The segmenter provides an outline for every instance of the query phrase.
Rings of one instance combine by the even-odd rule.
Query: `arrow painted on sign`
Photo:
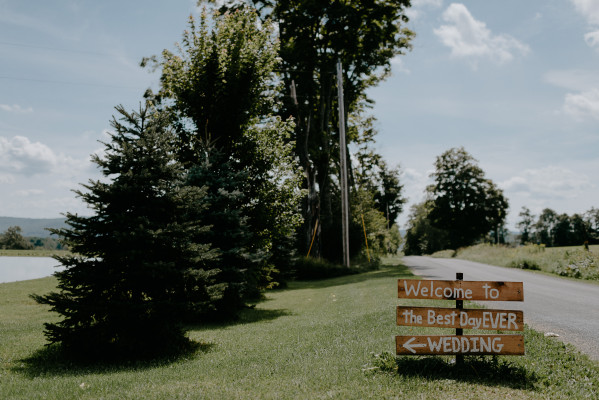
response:
[[[426,344],[413,344],[411,343],[417,339],[414,337],[413,337],[403,344],[403,347],[407,349],[409,351],[415,354],[416,352],[417,351],[413,349],[415,348],[425,347],[428,345]]]

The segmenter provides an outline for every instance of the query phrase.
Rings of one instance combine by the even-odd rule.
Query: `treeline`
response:
[[[0,249],[17,250],[37,249],[54,250],[59,250],[63,249],[63,245],[58,239],[49,237],[27,237],[22,235],[22,230],[20,226],[11,226],[4,232],[0,234]]]
[[[199,324],[216,319],[235,318],[239,311],[261,296],[261,292],[295,276],[298,268],[311,269],[307,254],[333,263],[341,259],[340,191],[338,181],[340,150],[338,130],[337,80],[334,73],[338,60],[342,61],[348,141],[358,146],[351,172],[351,198],[350,245],[354,257],[374,258],[389,251],[396,251],[401,241],[397,226],[392,224],[404,205],[398,169],[390,168],[372,149],[375,132],[372,117],[364,115],[369,104],[365,90],[385,77],[393,57],[408,48],[412,33],[403,27],[408,0],[381,4],[359,2],[259,2],[261,13],[240,3],[212,14],[205,10],[197,22],[192,16],[177,51],[164,50],[159,57],[144,59],[141,64],[161,71],[159,91],[146,91],[143,104],[132,112],[119,105],[112,123],[113,132],[102,153],[91,158],[105,176],[100,180],[87,182],[76,193],[94,213],[90,217],[67,213],[66,228],[52,230],[73,253],[56,257],[66,269],[57,273],[59,291],[32,297],[63,317],[60,321],[46,324],[45,335],[71,357],[143,357],[183,351],[193,346],[183,332],[187,323]]]
[[[580,214],[576,213],[572,215],[568,215],[564,213],[560,214],[549,208],[544,209],[538,216],[533,215],[528,207],[522,207],[519,215],[520,219],[517,225],[520,230],[520,243],[524,244],[529,243],[543,244],[549,247],[554,246],[571,246],[587,244],[599,244],[599,209],[593,207],[584,213]]]

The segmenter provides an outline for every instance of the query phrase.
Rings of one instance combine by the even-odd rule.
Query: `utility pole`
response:
[[[343,251],[343,266],[350,267],[349,251],[349,208],[348,189],[346,149],[345,118],[344,107],[343,84],[342,67],[340,59],[337,63],[338,108],[339,110],[339,135],[340,157],[340,183],[342,207],[342,229]]]

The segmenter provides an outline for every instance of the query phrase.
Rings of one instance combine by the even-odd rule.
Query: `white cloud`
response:
[[[30,113],[34,110],[30,107],[26,108],[20,107],[22,106],[16,104],[12,105],[0,104],[0,110],[13,113],[21,114]]]
[[[12,184],[16,182],[16,180],[14,176],[12,174],[0,173],[0,184]]]
[[[591,47],[599,47],[599,29],[598,31],[590,32],[584,35],[585,42]]]
[[[594,29],[594,31],[585,34],[584,37],[585,42],[591,47],[595,47],[599,48],[599,30],[596,30],[599,25],[599,0],[571,0],[575,8],[586,20],[589,25],[589,29]]]
[[[403,61],[402,56],[397,56],[391,59],[391,64],[394,70],[395,70],[401,73],[410,74],[411,72],[405,65]]]
[[[561,70],[550,71],[544,74],[544,80],[552,85],[574,91],[565,94],[563,106],[558,112],[565,114],[579,120],[590,118],[599,119],[599,72],[588,70],[575,70]]]
[[[24,190],[19,190],[14,193],[17,196],[24,197],[37,196],[41,195],[45,193],[45,191],[40,189],[28,189]]]
[[[412,0],[411,5],[412,6],[406,9],[405,13],[410,20],[414,20],[418,18],[422,15],[422,8],[440,8],[443,4],[443,0]]]
[[[568,169],[554,166],[549,166],[541,169],[529,169],[525,170],[520,174],[500,183],[499,186],[507,192],[514,194],[523,194],[529,198],[538,200],[549,199],[570,199],[575,198],[585,191],[590,187],[594,186],[587,175],[576,173]]]
[[[21,136],[16,136],[11,139],[0,137],[0,169],[7,171],[22,173],[28,175],[45,172],[57,165],[57,156],[49,147],[39,142],[31,142],[28,138]]]
[[[62,154],[57,154],[48,146],[40,142],[32,142],[27,137],[21,136],[16,136],[11,139],[0,137],[0,172],[17,173],[30,176],[38,174],[59,173],[66,173],[84,170],[88,164],[88,160],[77,160]]]
[[[584,16],[589,24],[599,24],[599,1],[595,0],[571,0],[575,8],[578,12]]]
[[[582,119],[589,117],[599,120],[599,89],[593,89],[591,90],[582,92],[575,94],[570,93],[566,94],[563,109],[565,113],[572,116],[577,119]]]
[[[599,88],[599,72],[595,70],[587,70],[574,69],[570,70],[555,70],[545,73],[543,77],[545,81],[555,86],[571,90],[580,91],[584,91],[590,88]]]
[[[524,55],[530,51],[528,46],[509,35],[503,34],[495,35],[487,28],[485,23],[475,19],[464,4],[452,3],[443,14],[443,19],[447,24],[433,30],[443,44],[450,48],[452,56],[469,59],[475,69],[479,59],[486,59],[501,64],[511,61],[516,53]]]

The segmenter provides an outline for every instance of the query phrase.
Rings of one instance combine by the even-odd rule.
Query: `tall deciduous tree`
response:
[[[593,207],[587,211],[584,215],[584,219],[588,222],[591,239],[592,243],[599,243],[599,208]]]
[[[520,220],[517,224],[517,226],[520,230],[521,234],[520,239],[520,243],[523,244],[529,243],[533,238],[532,232],[534,225],[534,219],[535,217],[527,207],[522,207],[522,208],[519,214]]]
[[[27,249],[32,247],[30,243],[28,243],[22,235],[22,228],[19,226],[10,226],[0,237],[0,248],[9,249]]]
[[[59,292],[33,296],[40,304],[46,304],[62,316],[62,321],[46,324],[46,335],[51,342],[60,343],[69,354],[87,358],[115,356],[151,356],[157,352],[176,351],[187,345],[181,323],[189,311],[206,308],[223,295],[224,288],[213,280],[218,271],[210,268],[210,261],[215,255],[208,245],[200,245],[191,241],[193,237],[206,232],[210,227],[199,224],[189,216],[207,207],[205,189],[184,185],[187,174],[175,157],[174,136],[164,115],[145,108],[130,113],[117,106],[121,118],[111,121],[115,131],[102,156],[94,155],[93,160],[101,169],[105,179],[88,182],[77,194],[94,213],[90,217],[67,213],[67,228],[54,230],[71,249],[74,255],[55,257],[67,269],[56,273]]]
[[[343,66],[344,94],[344,111],[350,115],[360,107],[372,103],[364,96],[367,89],[377,84],[390,73],[392,59],[409,49],[413,33],[404,26],[408,19],[404,12],[410,5],[410,0],[390,0],[368,1],[354,0],[338,1],[288,0],[250,0],[264,18],[274,21],[278,24],[281,47],[281,77],[284,84],[282,116],[292,115],[296,121],[295,138],[295,150],[304,172],[303,188],[308,190],[303,205],[304,224],[299,246],[307,249],[316,230],[316,237],[312,253],[320,256],[323,244],[320,239],[325,236],[329,241],[341,236],[340,231],[336,231],[340,217],[334,211],[334,203],[337,181],[334,177],[339,171],[339,147],[337,102],[336,63],[340,60]]]
[[[535,236],[537,241],[548,246],[553,246],[553,237],[555,227],[557,223],[558,218],[558,214],[553,210],[549,208],[545,208],[541,213],[538,218],[535,224]]]
[[[435,171],[430,175],[435,182],[426,189],[431,198],[432,206],[429,217],[433,225],[449,233],[449,246],[454,249],[471,244],[492,230],[497,232],[503,224],[507,213],[508,203],[501,190],[490,180],[485,178],[483,170],[477,165],[477,161],[463,148],[452,148],[436,158]]]

